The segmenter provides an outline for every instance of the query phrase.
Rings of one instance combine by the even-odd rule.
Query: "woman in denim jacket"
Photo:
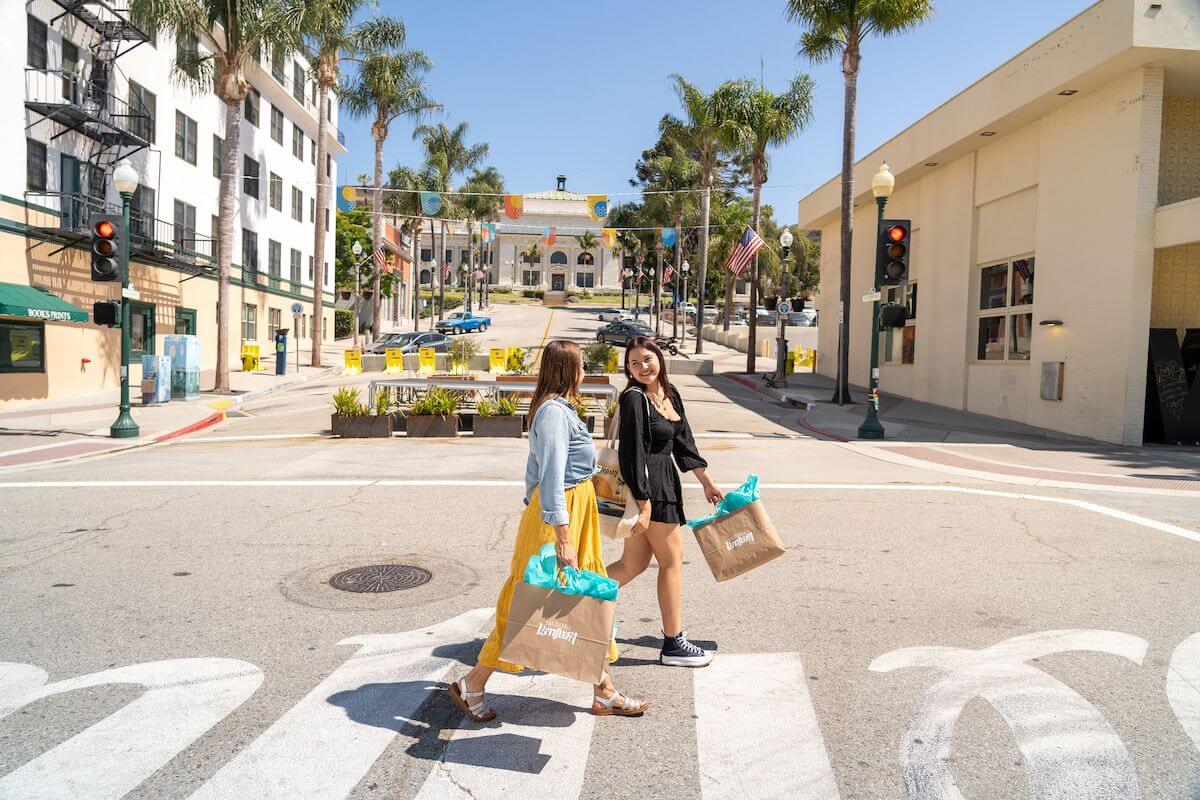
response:
[[[537,386],[531,404],[530,449],[525,478],[525,509],[519,525],[509,574],[496,603],[496,624],[480,652],[476,665],[466,676],[451,684],[448,691],[456,704],[475,722],[488,722],[496,717],[495,710],[485,707],[484,688],[493,671],[520,672],[525,667],[500,660],[499,652],[515,586],[522,580],[527,562],[545,543],[554,542],[560,564],[606,575],[598,526],[597,504],[591,479],[595,471],[595,448],[585,425],[573,408],[584,373],[582,356],[579,347],[570,341],[555,341],[546,346],[540,366]],[[607,669],[601,682],[595,686],[592,713],[599,715],[639,716],[649,707],[646,701],[625,696],[615,689]],[[611,642],[609,663],[617,659],[615,642]]]

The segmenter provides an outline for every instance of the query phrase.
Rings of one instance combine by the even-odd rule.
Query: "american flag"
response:
[[[667,264],[664,275],[664,282],[667,283],[671,282],[674,274],[674,268],[672,264]]]
[[[382,273],[386,268],[386,260],[384,252],[382,248],[376,248],[373,254],[375,264],[378,270]]]
[[[751,228],[747,227],[737,246],[733,249],[725,266],[736,275],[740,275],[764,244],[764,240]]]
[[[485,272],[478,269],[474,271],[474,276],[477,280],[481,279],[485,276]]]
[[[445,261],[443,267],[443,278],[447,280],[451,277],[451,266],[450,261]]]

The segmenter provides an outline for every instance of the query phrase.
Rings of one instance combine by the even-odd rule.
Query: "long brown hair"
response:
[[[537,385],[530,405],[529,420],[533,420],[540,405],[555,396],[563,397],[573,404],[577,403],[579,399],[578,391],[583,369],[583,358],[579,346],[574,342],[562,340],[555,340],[546,345],[540,362]]]
[[[642,385],[634,376],[629,366],[630,353],[635,349],[642,348],[651,352],[657,357],[659,366],[658,382],[664,393],[664,397],[670,397],[672,392],[671,384],[668,376],[667,363],[662,351],[653,339],[645,337],[636,337],[625,349],[624,370],[628,382],[626,386]]]

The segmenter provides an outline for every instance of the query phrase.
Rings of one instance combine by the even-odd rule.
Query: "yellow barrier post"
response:
[[[489,348],[489,372],[493,375],[505,374],[507,361],[507,351],[503,348]]]
[[[794,371],[799,371],[803,368],[807,368],[811,371],[815,371],[815,361],[816,351],[802,348],[794,351]]]
[[[436,351],[432,348],[419,348],[419,371],[423,374],[431,374],[436,371]]]
[[[242,348],[242,367],[244,372],[256,372],[261,371],[260,352],[259,345],[246,343],[244,342]]]
[[[387,348],[385,351],[385,372],[389,374],[398,374],[403,372],[403,353],[401,349],[397,348]]]
[[[361,350],[357,349],[348,349],[344,351],[344,364],[343,375],[356,375],[362,373],[361,354]]]

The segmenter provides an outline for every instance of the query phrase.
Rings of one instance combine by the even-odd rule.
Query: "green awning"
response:
[[[86,322],[89,318],[88,313],[45,290],[25,285],[0,282],[0,317],[5,315],[54,322]]]

